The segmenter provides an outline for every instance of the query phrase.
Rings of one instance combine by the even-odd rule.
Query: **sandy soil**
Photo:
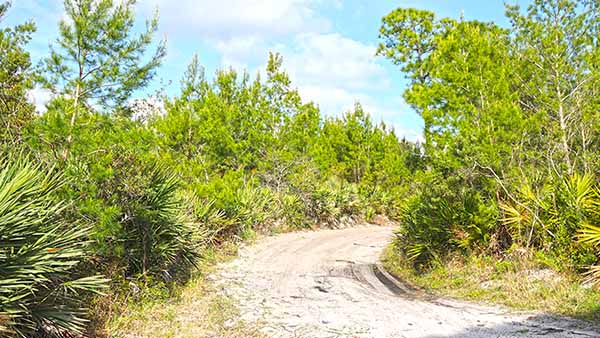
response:
[[[485,306],[445,299],[422,297],[398,284],[391,283],[376,267],[380,253],[392,236],[392,229],[388,227],[365,226],[349,229],[285,234],[261,240],[255,245],[244,248],[239,258],[223,265],[214,277],[221,289],[239,305],[242,320],[264,323],[264,333],[271,337],[403,337],[418,338],[499,337],[600,337],[600,331],[583,322],[533,313],[519,313],[500,307]]]

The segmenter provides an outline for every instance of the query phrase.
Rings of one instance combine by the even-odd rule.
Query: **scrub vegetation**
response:
[[[401,227],[387,257],[388,265],[399,274],[401,270],[416,283],[448,294],[495,301],[523,307],[598,319],[598,296],[595,289],[599,279],[600,210],[598,144],[600,140],[598,91],[600,87],[599,61],[600,4],[596,1],[536,0],[526,8],[506,5],[509,28],[489,23],[436,17],[434,13],[415,9],[397,9],[382,19],[379,53],[399,66],[410,83],[403,96],[425,121],[423,152],[427,169],[416,173],[417,188],[402,206],[400,216]],[[547,278],[526,278],[545,274]]]
[[[218,261],[213,255],[259,234],[322,227],[339,227],[386,217],[401,223],[386,262],[417,278],[421,284],[462,296],[499,301],[506,292],[516,292],[492,281],[542,269],[569,281],[555,287],[545,279],[524,298],[555,312],[598,319],[597,300],[596,290],[578,287],[600,281],[600,194],[599,190],[600,100],[600,3],[595,0],[535,0],[527,9],[507,5],[508,28],[484,22],[438,18],[432,12],[400,8],[383,17],[378,54],[399,66],[409,82],[403,98],[425,121],[424,143],[416,144],[399,138],[390,127],[372,120],[360,104],[336,117],[324,117],[315,103],[303,101],[284,70],[281,54],[269,54],[266,69],[255,76],[225,68],[208,77],[197,58],[192,59],[176,95],[158,94],[142,99],[166,55],[166,42],[157,40],[158,13],[141,25],[135,22],[135,0],[64,0],[65,15],[48,55],[34,65],[26,48],[35,33],[34,21],[0,29],[0,337],[74,337],[136,327],[136,314],[144,318],[162,303],[168,317],[172,302],[206,301],[206,318],[213,318],[212,306],[224,309],[205,329],[220,333],[211,323],[224,323],[236,310],[204,289],[206,266]],[[28,92],[41,86],[53,94],[44,111],[36,113]],[[484,276],[495,285],[484,292],[477,276]],[[0,3],[0,21],[10,6]],[[510,299],[503,302],[520,307],[528,304]],[[198,293],[186,296],[185,283]],[[464,271],[478,271],[469,278]]]
[[[64,0],[65,19],[58,24],[60,35],[42,62],[33,66],[26,48],[35,31],[34,22],[0,29],[0,148],[2,168],[0,172],[0,335],[21,337],[74,336],[129,326],[117,318],[134,318],[136,304],[165,303],[182,296],[181,284],[204,284],[202,270],[214,252],[261,233],[353,224],[379,215],[398,216],[401,202],[409,192],[410,174],[421,165],[421,150],[414,144],[400,139],[383,123],[374,123],[359,104],[337,117],[323,117],[314,103],[303,101],[282,69],[282,56],[271,53],[265,71],[255,77],[224,68],[208,79],[197,59],[192,60],[181,81],[179,94],[169,97],[158,93],[153,99],[133,100],[133,95],[147,89],[167,53],[164,41],[156,41],[157,16],[148,19],[143,32],[135,30],[134,1],[92,0]],[[44,113],[35,114],[27,93],[37,85],[54,93]],[[0,13],[4,15],[10,4],[3,4]]]

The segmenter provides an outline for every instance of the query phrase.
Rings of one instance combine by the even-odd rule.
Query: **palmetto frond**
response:
[[[578,235],[579,240],[584,243],[588,243],[595,246],[599,246],[600,244],[600,227],[586,223],[584,223],[584,224]]]
[[[66,204],[55,200],[53,193],[65,181],[58,175],[53,174],[52,169],[45,173],[42,168],[31,164],[21,157],[15,158],[0,159],[0,234],[0,333],[9,331],[11,336],[22,337],[30,337],[35,332],[40,332],[47,337],[66,332],[77,333],[82,331],[86,322],[84,318],[85,311],[82,307],[82,293],[87,292],[99,293],[107,281],[99,276],[75,277],[73,270],[85,256],[88,228],[76,223],[64,223],[61,213]]]
[[[194,265],[198,257],[198,246],[201,242],[196,240],[198,235],[192,223],[184,217],[182,205],[183,201],[178,195],[180,182],[176,175],[162,166],[148,166],[143,169],[142,176],[150,178],[141,191],[134,193],[127,205],[127,217],[124,223],[126,231],[125,244],[132,274],[145,274],[149,272],[157,274],[169,276],[173,273]]]
[[[586,174],[583,175],[575,174],[568,178],[566,181],[567,190],[571,198],[579,208],[586,210],[593,208],[598,203],[597,194],[595,190],[595,184],[594,177],[590,174]]]
[[[519,205],[514,205],[506,203],[500,203],[499,206],[503,212],[503,216],[501,220],[505,225],[520,227],[527,223],[531,221],[531,216],[527,210],[523,207]]]

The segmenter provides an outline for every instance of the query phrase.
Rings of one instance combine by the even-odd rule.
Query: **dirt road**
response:
[[[595,331],[584,323],[566,319],[558,319],[531,313],[515,313],[499,307],[482,306],[444,299],[426,300],[391,283],[375,266],[381,251],[391,238],[392,229],[387,227],[366,226],[359,228],[285,234],[264,239],[255,245],[243,249],[239,258],[222,266],[217,278],[225,293],[238,303],[241,311],[241,320],[264,323],[264,332],[271,337],[408,337],[412,338],[507,337],[600,337],[600,331]]]

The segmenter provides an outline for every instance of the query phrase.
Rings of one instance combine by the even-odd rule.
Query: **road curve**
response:
[[[392,229],[388,227],[366,226],[351,229],[290,233],[267,238],[241,250],[240,257],[221,266],[215,278],[222,291],[233,299],[239,306],[242,320],[260,323],[267,337],[367,337],[448,338],[471,337],[544,337],[553,338],[576,337],[600,337],[600,331],[594,331],[586,323],[531,313],[515,313],[503,308],[484,306],[444,299],[425,299],[391,282],[377,268],[378,259],[383,248],[391,238]]]

